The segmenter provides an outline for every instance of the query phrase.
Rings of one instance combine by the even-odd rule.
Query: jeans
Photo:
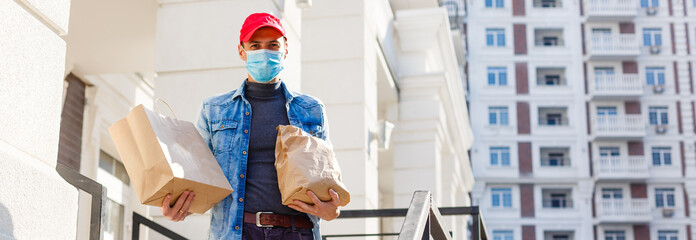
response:
[[[242,236],[241,236],[243,240],[310,240],[314,239],[312,229],[308,228],[299,228],[287,227],[289,228],[281,227],[259,227],[252,223],[244,223],[242,230]]]

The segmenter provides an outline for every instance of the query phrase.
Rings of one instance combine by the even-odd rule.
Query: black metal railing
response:
[[[157,232],[171,239],[176,240],[186,240],[188,239],[155,222],[133,211],[132,222],[133,225],[132,230],[132,240],[139,240],[140,234],[140,224],[144,225]]]
[[[353,237],[380,236],[398,236],[398,240],[414,239],[429,239],[431,235],[435,240],[446,239],[451,239],[451,232],[446,229],[442,216],[453,215],[471,215],[473,219],[471,227],[471,234],[472,240],[486,240],[488,239],[483,218],[477,206],[465,207],[445,207],[439,208],[434,205],[432,199],[432,194],[428,191],[416,191],[413,196],[409,208],[365,210],[342,210],[339,219],[362,218],[405,217],[402,227],[399,233],[350,234],[323,235],[322,240],[330,238]]]
[[[104,218],[104,209],[106,202],[106,188],[100,184],[63,164],[58,162],[56,166],[56,170],[63,179],[75,187],[88,193],[91,195],[90,227],[90,231],[89,240],[102,240],[102,231],[104,224],[103,220]]]

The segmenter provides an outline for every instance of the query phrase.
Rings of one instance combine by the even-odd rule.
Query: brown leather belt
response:
[[[243,221],[246,223],[252,223],[259,227],[291,227],[294,219],[294,224],[296,228],[313,228],[313,224],[310,220],[306,215],[293,215],[295,216],[280,214],[274,214],[270,212],[260,212],[254,213],[244,212]]]

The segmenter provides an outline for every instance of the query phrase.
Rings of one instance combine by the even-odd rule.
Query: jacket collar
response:
[[[283,79],[278,79],[278,81],[281,81],[281,88],[283,89],[284,95],[286,99],[286,103],[290,103],[296,96],[292,91],[290,91],[282,80]],[[245,88],[245,82],[249,79],[245,79],[242,83],[240,87],[236,90],[232,97],[232,99],[234,99],[238,97],[242,97],[243,100],[246,101],[245,94],[244,96]]]

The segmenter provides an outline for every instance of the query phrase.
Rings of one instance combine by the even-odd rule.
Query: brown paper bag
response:
[[[163,116],[146,109],[142,105],[138,105],[130,111],[127,117],[118,121],[109,128],[110,133],[132,183],[142,204],[160,207],[166,194],[172,194],[172,206],[185,189],[194,191],[195,199],[191,204],[189,212],[196,213],[203,213],[227,196],[233,191],[229,183],[212,153],[192,123]]]
[[[278,133],[275,150],[275,154],[276,158],[275,165],[277,171],[278,183],[281,195],[283,205],[292,204],[295,199],[300,200],[309,204],[314,204],[305,192],[310,189],[322,201],[330,201],[329,189],[333,189],[339,196],[340,202],[340,206],[346,206],[350,201],[350,194],[342,182],[340,169],[333,150],[329,144],[321,139],[307,134],[299,128],[289,125],[281,125],[277,127]]]

